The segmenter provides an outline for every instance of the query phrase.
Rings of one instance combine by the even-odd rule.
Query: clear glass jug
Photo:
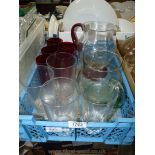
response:
[[[87,22],[83,24],[82,23],[78,23],[72,26],[71,33],[71,35],[73,42],[79,50],[84,48],[84,49],[88,47],[94,50],[101,50],[105,51],[110,50],[114,50],[115,48],[114,36],[117,29],[118,28],[114,25],[110,23],[100,22]],[[80,39],[80,40],[77,38],[76,31],[78,27],[82,27],[81,28],[83,32],[83,36]]]

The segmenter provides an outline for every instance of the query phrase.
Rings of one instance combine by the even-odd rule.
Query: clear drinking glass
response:
[[[47,65],[46,62],[47,59],[50,54],[44,54],[42,55],[38,55],[36,58],[36,64],[39,65],[45,65],[46,66]]]
[[[47,115],[48,119],[54,121],[76,121],[77,119],[78,113],[79,95],[78,86],[76,82],[76,81],[73,80],[68,78],[62,77],[58,78],[55,78],[51,80],[50,80],[46,83],[44,85],[41,89],[40,93],[40,97]]]
[[[103,121],[107,121],[111,119],[114,114],[122,104],[124,100],[124,90],[122,86],[119,82],[111,82],[102,80],[102,81],[86,83],[88,84],[86,88],[84,89],[83,94],[84,102],[82,103],[81,110],[81,117],[82,121]]]
[[[57,46],[58,47],[61,42],[62,42],[64,41],[60,38],[49,38],[47,41],[47,46]]]
[[[44,83],[53,78],[54,77],[54,73],[52,69],[49,67],[42,65],[38,65],[34,67],[36,68],[35,69],[33,75],[29,76],[27,77],[29,78],[21,77],[20,78],[20,82],[22,86],[21,91],[22,89],[22,95],[24,100],[28,100],[32,98],[32,100],[30,101],[34,102],[30,105],[34,104],[33,105],[35,109],[37,111],[33,113],[43,116],[45,116],[45,114],[44,109],[39,97],[40,90]],[[26,98],[28,97],[29,99]]]
[[[57,52],[57,45],[53,45],[49,46],[46,46],[41,49],[41,51],[42,55],[47,54],[52,54],[56,52]]]
[[[75,56],[71,54],[63,52],[60,52],[52,54],[47,58],[47,62],[46,60],[48,66],[52,68],[54,72],[54,77],[65,77],[73,79],[77,78],[76,77],[76,72],[77,60]]]
[[[72,54],[76,56],[77,56],[77,51],[75,47],[75,46],[76,45],[71,42],[63,42],[59,44],[58,48],[58,52],[64,52]]]

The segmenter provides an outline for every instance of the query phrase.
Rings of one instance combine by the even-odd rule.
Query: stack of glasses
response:
[[[32,114],[38,118],[43,118],[54,121],[60,121],[77,120],[79,100],[79,91],[78,86],[76,82],[77,60],[77,50],[72,42],[63,42],[63,40],[59,38],[49,38],[47,41],[47,46],[43,47],[40,53],[36,58],[36,63],[33,75],[25,77],[20,77],[20,84],[23,86],[24,90],[22,94],[24,95],[21,100],[20,113],[23,114]],[[28,109],[23,107],[27,104]],[[33,111],[29,110],[32,108]]]
[[[83,65],[78,79],[79,83],[80,89],[83,95],[83,100],[81,103],[81,121],[93,121],[97,122],[110,120],[123,103],[125,97],[124,94],[124,90],[122,84],[121,70],[122,60],[120,56],[116,54],[116,50],[115,45],[114,36],[116,29],[114,25],[109,23],[95,22],[88,22],[83,24],[79,23],[73,26],[71,32],[73,41],[76,45],[76,47],[80,49],[82,53],[81,60],[82,58]],[[77,27],[80,27],[83,31],[84,35],[83,37],[85,41],[81,42],[77,39],[76,30]]]
[[[41,115],[49,120],[54,121],[76,121],[80,119],[80,121],[92,121],[96,122],[105,121],[109,121],[117,110],[119,109],[123,102],[125,97],[124,94],[124,90],[122,85],[121,70],[122,59],[115,53],[113,39],[109,38],[110,35],[108,33],[104,33],[99,30],[100,34],[94,28],[90,29],[93,24],[88,24],[90,25],[88,31],[84,29],[87,34],[85,38],[85,44],[80,43],[80,46],[76,44],[74,37],[73,39],[73,43],[69,42],[63,42],[63,40],[59,38],[51,38],[47,40],[47,46],[41,49],[41,55],[37,56],[36,61],[37,69],[33,75],[33,77],[28,84],[24,84],[24,82],[21,82],[27,93],[27,99],[25,96],[25,101],[30,100],[31,105],[34,105],[37,114]],[[81,52],[83,66],[80,71],[77,78],[78,68],[77,70],[79,56],[79,52]],[[38,69],[38,74],[35,73]],[[90,37],[88,36],[91,31]],[[78,47],[81,47],[79,51]],[[103,47],[108,47],[106,49]],[[34,114],[34,111],[31,112]],[[107,39],[105,42],[105,38]]]
[[[92,58],[95,60],[89,59],[89,62],[86,55],[85,57],[84,55],[84,66],[79,77],[79,82],[81,90],[83,95],[84,101],[83,100],[81,110],[82,114],[81,114],[83,122],[84,121],[96,121],[94,122],[103,121],[107,121],[112,118],[114,114],[122,104],[124,100],[124,90],[122,85],[121,72],[121,61],[120,57],[116,54],[111,52],[95,51],[94,53],[95,57]],[[104,61],[99,62],[97,59],[100,58],[96,55],[100,55]]]

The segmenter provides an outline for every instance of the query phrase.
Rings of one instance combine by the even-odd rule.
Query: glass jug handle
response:
[[[82,49],[82,45],[79,41],[75,30],[76,30],[77,27],[81,27],[82,31],[84,31],[84,26],[85,28],[84,24],[80,23],[76,23],[78,24],[74,24],[71,29],[71,34],[72,40],[75,45],[77,50],[80,51]]]

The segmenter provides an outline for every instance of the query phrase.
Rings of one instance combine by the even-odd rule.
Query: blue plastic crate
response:
[[[123,70],[121,70],[121,73],[126,94],[126,99],[120,110],[121,112],[122,117],[114,120],[110,122],[87,122],[87,127],[85,128],[69,128],[68,126],[68,122],[59,122],[43,121],[39,121],[37,120],[31,115],[34,109],[32,105],[28,103],[24,100],[24,93],[25,92],[21,93],[20,100],[21,100],[20,104],[20,108],[24,111],[30,115],[20,115],[20,140],[27,141],[37,142],[58,141],[69,141],[98,142],[102,142],[108,144],[117,144],[115,145],[126,144],[124,145],[130,144],[133,142],[135,134],[134,129],[135,129],[134,124],[134,119],[135,103],[134,98],[127,80]],[[32,71],[30,76],[29,81],[33,81],[34,73],[35,69],[36,68],[32,67]]]

